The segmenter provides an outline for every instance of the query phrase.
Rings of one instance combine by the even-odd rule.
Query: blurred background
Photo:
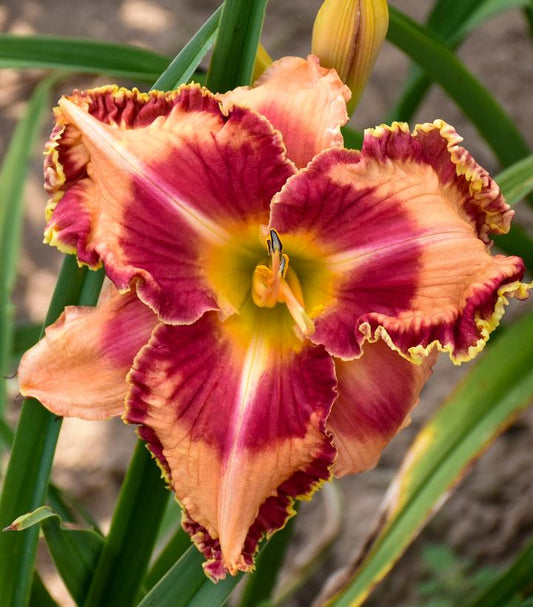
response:
[[[533,474],[530,455],[533,442],[533,414],[530,410],[499,438],[401,560],[394,571],[367,602],[368,606],[450,606],[467,591],[493,577],[493,569],[505,565],[533,532]],[[173,57],[217,6],[216,0],[69,0],[4,0],[0,5],[0,31],[18,34],[48,34],[133,43]],[[295,527],[294,544],[289,553],[283,576],[289,578],[312,550],[306,529],[328,528],[340,537],[323,556],[304,589],[284,604],[293,607],[308,606],[329,573],[347,564],[363,543],[385,491],[415,434],[468,366],[456,368],[443,359],[426,389],[409,428],[401,432],[385,451],[376,470],[335,483],[341,495],[341,512],[337,512],[326,496],[318,495],[311,504],[304,503]],[[133,429],[118,422],[84,422],[66,419],[58,447],[53,476],[55,482],[83,501],[106,530],[115,500],[135,439]],[[458,52],[470,70],[485,84],[521,128],[528,142],[533,146],[533,47],[525,20],[518,11],[510,11],[476,30]],[[41,185],[41,158],[38,150],[26,191],[26,215],[16,294],[18,320],[43,321],[62,256],[42,243],[43,211],[46,198]],[[262,42],[273,58],[289,55],[305,56],[310,50],[312,24],[321,0],[270,0]],[[408,61],[396,48],[386,42],[362,100],[351,122],[357,130],[383,122],[399,93],[407,73]],[[5,149],[16,121],[24,110],[25,102],[43,73],[30,70],[0,70],[0,156]],[[442,118],[455,126],[478,161],[493,173],[500,170],[496,159],[453,103],[435,86],[416,116],[416,123]],[[73,605],[43,554],[44,580],[63,607]],[[389,3],[422,22],[431,4],[412,0],[393,0]],[[64,80],[56,93],[103,84],[109,80],[83,75]],[[13,379],[11,419],[15,421],[20,405]],[[51,118],[43,133],[43,145],[51,124]],[[528,210],[519,205],[516,211],[527,216]],[[425,593],[431,587],[433,599],[431,603]],[[118,83],[129,86],[137,83],[123,81]]]

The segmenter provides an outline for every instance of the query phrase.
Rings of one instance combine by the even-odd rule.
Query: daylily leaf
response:
[[[23,325],[16,325],[14,328],[13,342],[11,350],[11,357],[16,360],[18,360],[26,350],[33,346],[39,339],[41,331],[41,324],[25,324]]]
[[[453,49],[457,46],[470,34],[472,30],[486,20],[507,9],[531,5],[531,0],[463,0],[459,4],[454,0],[438,0],[434,5],[427,22],[427,27],[436,34]],[[418,66],[414,65],[411,69],[406,85],[394,108],[390,111],[385,122],[396,120],[410,121],[423,100],[432,83],[432,78],[424,73]]]
[[[533,191],[533,154],[507,168],[498,175],[495,179],[502,190],[508,204],[512,206],[523,199]],[[495,236],[494,240],[497,246],[503,250],[512,254],[520,256],[530,270],[533,270],[533,240],[528,231],[515,222],[512,226],[508,234],[500,236]]]
[[[148,590],[152,588],[191,546],[191,540],[189,536],[180,526],[167,543],[152,566],[142,585]]]
[[[62,521],[60,516],[48,506],[43,506],[18,518],[4,530],[11,531],[21,531],[36,525],[41,524],[51,556],[68,590],[78,605],[82,605],[84,598],[95,564],[104,542],[102,536],[90,529],[84,529],[71,523],[66,523]]]
[[[44,585],[40,577],[35,573],[33,577],[31,592],[30,603],[31,607],[59,607],[56,601],[52,598],[47,589]]]
[[[525,590],[531,590],[531,573],[533,570],[533,541],[530,541],[516,559],[502,575],[496,579],[494,583],[476,598],[473,602],[468,604],[468,607],[498,607],[505,605],[515,597]]]
[[[33,399],[25,399],[23,406],[6,474],[0,505],[0,526],[6,526],[22,511],[31,511],[43,504],[61,421],[42,407]],[[38,527],[33,527],[19,534],[0,534],[0,585],[3,601],[14,607],[25,607],[29,600],[38,534]],[[101,272],[91,272],[87,275],[87,269],[78,267],[74,256],[66,256],[45,321],[46,326],[58,317],[64,307],[70,304],[95,305],[103,276]],[[83,289],[87,277],[88,286]]]
[[[471,371],[456,391],[421,431],[407,455],[383,505],[383,514],[376,529],[372,532],[353,568],[324,597],[328,605],[345,606],[360,605],[376,585],[388,572],[412,540],[465,474],[471,464],[488,446],[533,399],[533,371],[531,364],[533,353],[533,315],[530,314],[510,328],[494,343],[484,357]]]
[[[363,141],[363,133],[352,128],[345,126],[340,128],[344,139],[344,147],[351,149],[361,149]]]
[[[84,607],[99,607],[104,603],[125,606],[134,604],[157,536],[157,531],[166,506],[168,495],[159,470],[142,442],[138,441],[116,505],[110,530],[93,575],[84,603]]]
[[[267,0],[258,0],[254,3],[247,0],[226,0],[220,19],[220,24],[208,73],[207,86],[212,92],[224,92],[237,86],[250,84],[263,24]]]
[[[167,68],[157,79],[152,88],[162,90],[172,90],[189,80],[202,60],[213,45],[218,28],[222,7],[219,7],[202,26],[172,61]]]
[[[290,544],[295,518],[291,518],[283,529],[272,537],[257,560],[256,569],[252,574],[247,577],[247,581],[239,603],[240,607],[258,607],[267,602],[271,595],[275,585],[281,568],[283,564],[284,556]]]
[[[6,377],[10,373],[13,308],[11,300],[16,274],[16,266],[19,255],[19,245],[22,217],[24,184],[29,162],[39,133],[45,109],[49,104],[50,89],[57,80],[53,78],[47,78],[38,85],[29,102],[24,116],[19,120],[3,161],[0,173],[0,190],[2,194],[2,201],[0,207],[0,418],[4,414],[6,395]]]
[[[151,51],[133,46],[85,39],[48,36],[21,36],[2,33],[0,37],[0,68],[33,68],[58,69],[62,71],[68,71],[111,74],[116,77],[149,82],[153,82],[169,63],[169,58]]]
[[[224,605],[227,599],[244,574],[241,573],[235,576],[229,576],[216,584],[206,579],[201,566],[204,558],[194,547],[190,547],[178,561],[145,597],[137,607],[206,607],[216,607]],[[179,587],[179,592],[175,591]]]
[[[530,154],[529,148],[521,133],[506,112],[487,90],[467,69],[457,56],[429,30],[413,21],[391,6],[389,28],[387,36],[389,40],[407,54],[425,70],[451,97],[476,127],[503,165],[511,164]]]
[[[497,175],[495,179],[502,190],[507,203],[512,206],[524,198],[533,191],[533,155],[531,155],[508,167]]]

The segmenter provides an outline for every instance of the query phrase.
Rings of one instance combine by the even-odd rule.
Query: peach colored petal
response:
[[[405,423],[410,411],[418,402],[420,391],[431,374],[432,367],[436,359],[435,353],[418,365],[409,362],[387,346],[382,340],[369,344],[365,344],[363,357],[350,361],[336,361],[336,368],[339,396],[335,402],[327,422],[327,429],[333,434],[333,443],[338,453],[334,469],[335,476],[340,476],[361,472],[375,466],[383,449]]]
[[[448,352],[455,363],[470,359],[482,348],[501,317],[509,297],[525,298],[531,285],[520,283],[524,273],[524,264],[518,257],[490,256],[489,233],[502,233],[508,229],[512,212],[505,203],[497,186],[486,173],[458,143],[460,139],[453,129],[440,120],[430,125],[419,125],[412,135],[406,125],[383,126],[367,132],[362,151],[330,150],[322,153],[305,169],[290,180],[272,204],[270,227],[278,231],[294,268],[303,252],[315,250],[316,266],[327,278],[314,301],[316,330],[312,338],[314,342],[324,344],[330,353],[347,360],[359,356],[363,342],[381,338],[412,361],[420,362],[433,347]],[[303,292],[314,271],[312,266],[299,276]]]
[[[249,110],[241,108],[225,113],[216,99],[207,91],[191,84],[171,93],[154,92],[147,94],[110,87],[75,93],[61,100],[57,115],[57,126],[49,143],[45,169],[47,188],[50,194],[46,239],[63,250],[77,253],[79,260],[95,268],[104,262],[107,274],[121,291],[135,285],[140,298],[154,309],[165,322],[191,323],[206,311],[224,307],[206,276],[207,259],[214,257],[235,239],[235,233],[267,222],[271,198],[294,172],[294,166],[286,159],[281,141],[266,119]],[[223,311],[230,314],[236,311],[229,306]]]
[[[350,97],[350,91],[342,82],[334,70],[320,67],[317,57],[309,56],[307,60],[295,57],[285,57],[273,63],[252,87],[240,87],[223,95],[219,95],[225,108],[229,108],[236,104],[251,108],[268,118],[272,125],[281,132],[287,149],[288,156],[300,167],[304,167],[318,152],[331,147],[343,147],[343,139],[340,129],[348,120],[346,103]]]
[[[102,419],[123,414],[127,390],[126,376],[138,351],[148,342],[151,333],[157,322],[156,315],[132,294],[119,295],[113,287],[98,307],[67,307],[59,319],[46,329],[45,336],[23,356],[17,373],[22,395],[36,397],[44,406],[57,415],[78,417],[91,420]]]
[[[308,494],[328,476],[335,453],[324,433],[325,419],[335,395],[333,363],[322,348],[298,345],[297,350],[263,336],[260,329],[250,339],[241,337],[238,319],[218,323],[216,316],[209,314],[190,326],[161,326],[136,361],[130,379],[133,385],[128,401],[127,421],[142,424],[140,433],[149,443],[186,513],[186,528],[208,559],[205,570],[214,579],[252,568],[254,552],[262,535],[283,526],[290,513],[293,499]]]

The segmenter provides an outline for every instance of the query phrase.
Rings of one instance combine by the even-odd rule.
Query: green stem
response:
[[[224,92],[237,86],[250,84],[261,33],[266,8],[267,0],[226,0],[224,4],[214,49],[206,81],[207,88],[214,92]]]
[[[4,487],[0,502],[0,528],[4,528],[20,515],[33,510],[44,503],[56,444],[62,419],[46,411],[35,399],[25,399],[23,405],[6,474]],[[0,533],[0,595],[4,604],[13,607],[25,607],[29,602],[38,534],[38,526],[19,532]],[[87,293],[86,297],[92,296],[92,299],[82,299],[81,295],[87,273],[87,268],[80,268],[73,256],[67,256],[64,260],[44,325],[46,326],[56,320],[66,305],[74,304],[95,305],[97,297],[96,292]],[[98,272],[99,280],[91,276],[91,281],[103,280],[103,274]]]
[[[167,504],[168,494],[161,479],[161,472],[155,464],[143,442],[138,441],[134,454],[121,490],[109,533],[97,565],[84,607],[124,607],[135,603],[148,562],[153,549],[159,525]]]

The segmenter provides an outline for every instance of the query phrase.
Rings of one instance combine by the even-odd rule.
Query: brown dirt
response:
[[[405,607],[415,604],[417,586],[423,575],[422,546],[429,541],[451,545],[460,558],[474,558],[478,564],[506,562],[533,532],[533,488],[530,449],[533,433],[533,415],[530,410],[500,439],[474,469],[368,604],[375,606],[395,605]],[[68,6],[59,0],[7,0],[0,7],[0,29],[16,33],[39,33],[82,36],[136,43],[173,56],[213,9],[215,0],[125,0],[118,2],[69,0]],[[463,371],[443,361],[423,394],[421,405],[415,410],[411,427],[401,433],[385,451],[378,467],[372,472],[338,482],[344,501],[341,536],[303,592],[286,604],[292,607],[309,605],[327,575],[345,564],[362,543],[384,493],[412,439],[430,414]],[[54,467],[54,480],[85,501],[102,526],[107,526],[115,497],[134,441],[132,429],[115,422],[95,423],[65,420]],[[460,52],[468,67],[488,86],[533,144],[533,106],[531,99],[533,77],[532,46],[524,20],[516,10],[492,21],[475,33]],[[41,189],[40,162],[37,158],[27,186],[27,208],[16,298],[18,319],[42,320],[60,262],[59,253],[41,245],[44,196]],[[289,3],[271,2],[265,27],[264,44],[274,57],[290,54],[305,55],[309,50],[312,21],[320,0],[294,0]],[[379,59],[373,77],[353,120],[358,129],[381,122],[401,87],[408,62],[392,45],[386,45]],[[4,148],[25,101],[40,74],[35,72],[0,70],[0,150]],[[443,93],[435,87],[416,117],[419,122],[441,117],[455,125],[476,157],[490,170],[498,170],[497,162],[475,131]],[[308,530],[322,526],[324,511],[319,497],[304,506],[298,520],[287,573],[309,540]],[[428,8],[414,0],[397,0],[393,4],[420,20]],[[64,607],[72,605],[49,566],[45,576]],[[86,87],[105,82],[105,78],[74,77],[61,88]],[[15,417],[19,404],[17,400],[11,411]]]

